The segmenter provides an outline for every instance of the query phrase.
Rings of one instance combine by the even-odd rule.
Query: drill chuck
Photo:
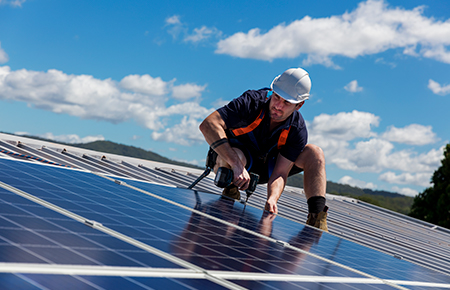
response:
[[[233,172],[231,169],[224,167],[219,167],[214,180],[215,185],[221,188],[224,188],[228,186],[232,183],[233,179]],[[258,175],[254,173],[249,173],[250,175],[250,182],[248,188],[246,189],[247,199],[255,190],[259,180],[259,175]]]

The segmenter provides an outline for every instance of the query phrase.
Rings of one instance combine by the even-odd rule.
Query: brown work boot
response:
[[[308,218],[306,224],[313,226],[322,230],[328,232],[327,222],[326,220],[327,216],[327,212],[328,208],[326,205],[324,209],[322,212],[318,213],[310,213],[308,214]]]
[[[222,195],[225,196],[229,197],[233,199],[240,200],[240,192],[237,187],[233,185],[228,185],[230,186],[225,187],[222,192]]]

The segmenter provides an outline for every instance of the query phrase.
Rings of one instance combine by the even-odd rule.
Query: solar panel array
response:
[[[0,146],[0,289],[250,289],[450,289],[450,234],[448,230],[348,198],[328,195],[329,215],[329,234],[305,225],[308,206],[300,189],[287,188],[279,202],[279,215],[273,215],[264,211],[265,188],[260,185],[247,204],[222,197],[210,177],[204,179],[192,189],[186,189],[200,174],[198,170],[49,144],[26,139],[25,143],[7,140],[13,136],[1,134]]]

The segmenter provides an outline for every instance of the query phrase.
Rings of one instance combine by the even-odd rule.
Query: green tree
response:
[[[433,186],[428,188],[422,193],[416,196],[409,215],[416,218],[438,225],[443,227],[450,228],[450,144],[447,145],[444,151],[444,159],[441,161],[442,165],[434,173],[431,180]]]

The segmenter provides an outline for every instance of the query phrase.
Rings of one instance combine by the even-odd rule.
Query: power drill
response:
[[[215,185],[221,188],[224,188],[228,186],[232,183],[233,179],[233,172],[231,169],[224,167],[219,167],[214,180]],[[248,187],[246,190],[247,197],[246,200],[247,203],[249,197],[252,195],[256,188],[257,184],[259,180],[259,175],[254,173],[249,172],[250,178],[250,182]]]

